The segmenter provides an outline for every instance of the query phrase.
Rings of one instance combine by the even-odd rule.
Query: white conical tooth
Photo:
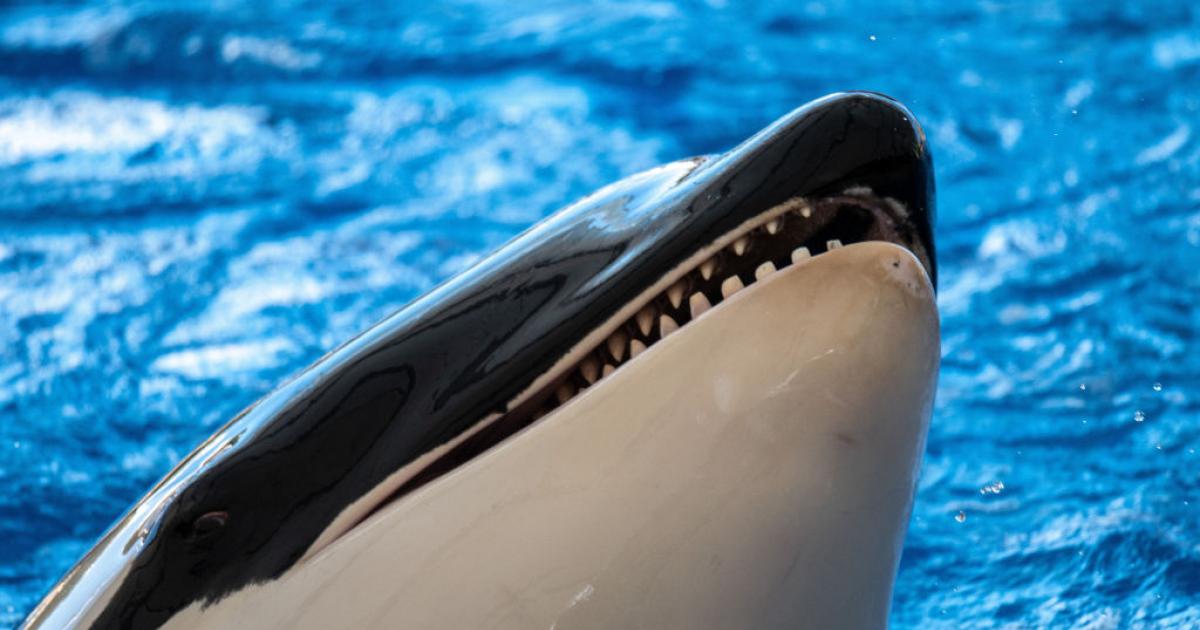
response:
[[[683,281],[679,281],[672,285],[666,292],[668,298],[671,304],[674,308],[678,308],[682,302],[686,287]]]
[[[643,335],[649,335],[652,328],[655,314],[655,309],[651,306],[645,306],[635,317],[639,329]]]
[[[781,227],[781,220],[777,218],[767,222],[765,226],[768,233],[772,235],[777,234]]]
[[[734,275],[724,280],[721,286],[721,291],[724,298],[728,298],[732,295],[744,288],[744,285],[738,276]]]
[[[577,390],[576,390],[575,386],[569,383],[563,383],[556,391],[556,397],[560,405],[563,404],[572,398],[575,394]]]
[[[743,255],[749,244],[749,238],[746,236],[742,236],[732,243],[732,250],[739,256]]]
[[[710,259],[699,265],[700,272],[704,280],[710,279],[714,274],[716,267],[716,259]]]
[[[664,314],[659,318],[659,331],[660,337],[665,337],[679,328],[678,324],[670,317]]]
[[[590,357],[581,362],[580,369],[581,374],[588,384],[596,383],[600,375],[600,367],[599,362],[595,359]]]
[[[622,331],[616,331],[611,335],[607,341],[607,345],[610,353],[615,360],[619,361],[623,360],[628,342],[626,334]]]
[[[692,318],[696,318],[711,308],[711,304],[707,298],[703,293],[698,292],[691,295],[689,299],[689,304]]]
[[[791,259],[793,263],[798,263],[811,257],[810,252],[807,247],[799,247],[794,250],[791,255]]]
[[[800,206],[798,213],[803,217],[807,219],[812,216],[812,209],[809,205],[805,204]]]
[[[635,339],[630,342],[630,357],[631,359],[637,356],[641,353],[646,350],[646,346],[640,341]]]
[[[760,265],[756,270],[755,275],[757,280],[760,280],[776,271],[776,267],[773,263],[768,261]]]
[[[842,247],[842,242],[838,239],[832,239],[827,241],[827,250],[831,250],[836,249]]]
[[[607,377],[617,370],[613,365],[609,364],[605,364],[602,369],[602,377]]]

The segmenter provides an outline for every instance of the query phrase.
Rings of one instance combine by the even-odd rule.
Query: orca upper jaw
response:
[[[646,347],[720,302],[729,291],[792,263],[793,256],[818,255],[832,244],[874,240],[896,243],[913,252],[935,283],[932,168],[923,133],[909,112],[891,99],[871,93],[832,95],[803,106],[724,155],[669,164],[611,185],[541,222],[469,270],[433,290],[328,355],[238,416],[203,444],[114,525],[27,619],[27,627],[156,627],[190,604],[216,601],[251,584],[272,580],[319,554],[381,509],[518,434],[548,411],[631,360]],[[217,530],[197,526],[213,513],[224,514]]]
[[[300,562],[305,562],[390,504],[522,432],[640,355],[654,344],[757,280],[834,248],[869,241],[889,242],[905,248],[915,256],[933,286],[936,276],[935,254],[929,227],[932,206],[928,151],[919,142],[909,149],[920,159],[906,162],[894,156],[859,168],[857,174],[826,182],[809,197],[791,197],[748,218],[693,253],[671,269],[661,271],[656,280],[588,334],[518,396],[444,444],[402,467],[351,505],[308,548]],[[725,155],[707,159],[681,180],[708,192],[716,187],[726,195],[740,169],[762,168],[763,150],[756,148],[755,139],[768,138],[767,146],[776,146],[789,137],[815,133],[804,126],[815,114],[792,114]],[[923,142],[923,135],[908,115],[887,108],[883,111],[898,116],[908,139]],[[895,104],[878,95],[856,95],[846,98],[853,104],[860,96],[870,103]],[[691,193],[692,203],[714,197],[713,192]],[[872,186],[899,197],[880,196]],[[834,97],[833,103],[848,104]]]

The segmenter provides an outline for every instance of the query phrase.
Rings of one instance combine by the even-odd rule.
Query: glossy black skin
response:
[[[340,511],[406,463],[455,436],[513,398],[585,336],[690,255],[742,223],[793,197],[839,193],[860,184],[905,203],[932,260],[933,182],[931,164],[922,133],[908,110],[882,95],[859,93],[830,96],[800,108],[721,157],[676,163],[609,187],[540,223],[485,260],[333,352],[229,424],[206,446],[236,438],[238,442],[202,467],[188,460],[172,475],[188,475],[175,499],[169,502],[96,627],[153,628],[193,602],[215,600],[246,585],[275,578],[291,567]],[[131,528],[142,526],[126,517],[98,546],[126,543]],[[87,571],[87,558],[75,570]]]

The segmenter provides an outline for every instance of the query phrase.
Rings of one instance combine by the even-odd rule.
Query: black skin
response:
[[[198,471],[171,473],[190,477],[166,508],[95,628],[154,628],[193,602],[211,602],[246,585],[275,578],[291,567],[338,514],[395,470],[455,436],[514,397],[586,335],[696,251],[750,219],[791,198],[836,195],[851,186],[869,186],[877,196],[894,198],[909,208],[909,228],[917,232],[932,262],[934,189],[930,156],[914,117],[890,98],[855,92],[822,99],[795,111],[725,155],[682,163],[623,183],[582,201],[536,226],[478,265],[339,348],[232,421],[212,440],[237,442]],[[135,524],[127,516],[97,546],[126,543]],[[87,571],[87,558],[74,571]]]

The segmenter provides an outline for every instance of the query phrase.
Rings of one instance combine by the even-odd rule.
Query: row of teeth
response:
[[[540,416],[567,402],[584,390],[616,371],[621,365],[644,352],[657,341],[677,331],[682,326],[666,312],[666,304],[677,310],[684,304],[688,283],[684,280],[680,280],[667,289],[662,295],[652,300],[626,323],[620,326],[594,351],[581,361],[573,373],[560,384],[538,414]],[[701,290],[686,296],[688,321],[695,319],[714,306]],[[720,301],[729,298],[748,286],[736,273],[720,281]],[[717,270],[717,262],[715,256],[697,266],[690,274],[696,274],[705,282],[711,281]],[[751,244],[752,234],[746,234],[735,240],[725,249],[739,257],[745,254]],[[753,282],[761,280],[777,271],[776,265],[769,261],[761,264],[755,269]],[[765,232],[764,237],[780,233],[782,221],[777,218],[766,223],[755,231]],[[790,262],[795,264],[813,257],[808,248],[802,246],[791,251]],[[811,207],[804,205],[794,212],[805,218],[811,217]],[[827,251],[842,247],[841,240],[833,239],[826,242]],[[663,308],[655,307],[656,302],[663,304]]]

